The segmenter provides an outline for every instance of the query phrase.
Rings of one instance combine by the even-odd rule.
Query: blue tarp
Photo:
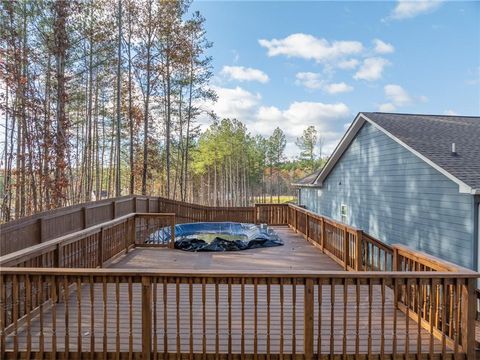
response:
[[[175,226],[175,248],[187,251],[234,251],[265,247],[281,246],[283,243],[272,229],[266,228],[262,228],[254,224],[227,222],[209,222],[207,223],[193,223],[179,224]],[[167,242],[171,237],[170,228],[165,228],[153,235],[148,242]],[[159,239],[159,232],[161,235]]]

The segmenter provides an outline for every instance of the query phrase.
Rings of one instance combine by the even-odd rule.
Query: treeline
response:
[[[1,220],[6,221],[37,212],[71,204],[132,193],[155,195],[219,206],[246,205],[254,201],[292,193],[290,182],[315,166],[303,153],[302,170],[284,168],[285,135],[277,128],[270,138],[252,137],[240,120],[216,119],[215,114],[206,114],[200,104],[217,98],[209,86],[212,70],[208,49],[212,46],[205,34],[205,19],[197,12],[189,12],[190,1],[137,0],[13,1],[0,1],[0,110],[4,120],[1,130],[3,150],[1,161]],[[197,123],[198,116],[211,116],[213,124],[202,134]]]

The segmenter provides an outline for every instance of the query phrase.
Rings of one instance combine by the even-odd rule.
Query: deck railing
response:
[[[124,196],[52,210],[16,220],[0,225],[0,255],[2,256],[69,234],[129,215],[137,213],[175,213],[177,223],[193,222],[231,221],[249,223],[255,223],[255,207],[214,207],[198,205],[159,197],[135,196]]]
[[[357,229],[318,215],[293,204],[261,204],[251,208],[210,208],[159,199],[146,201],[142,206],[137,198],[133,207],[127,198],[115,203],[114,219],[94,224],[91,213],[108,205],[89,206],[83,213],[85,229],[49,240],[28,248],[1,258],[0,311],[2,352],[8,347],[9,351],[1,354],[13,359],[26,345],[27,353],[61,353],[68,359],[71,353],[129,353],[148,357],[159,352],[189,355],[199,357],[230,353],[235,344],[237,353],[249,357],[261,355],[283,355],[287,357],[342,354],[383,354],[393,359],[398,354],[425,354],[431,357],[440,352],[443,357],[471,358],[474,350],[474,322],[476,311],[475,281],[477,273],[397,245],[389,246]],[[226,220],[288,225],[350,272],[267,274],[247,273],[205,274],[126,271],[90,268],[103,267],[134,246],[152,246],[151,242],[168,238],[158,232],[167,229],[173,234],[175,222],[196,221],[222,221]],[[65,232],[77,209],[64,213],[59,211],[49,215],[57,220]],[[45,230],[56,223],[48,217],[40,217],[45,235],[61,231]],[[37,322],[38,329],[30,327],[34,318]],[[142,211],[119,216],[133,209]],[[89,327],[79,318],[90,319]],[[416,349],[409,347],[415,337]],[[119,339],[129,338],[128,346]],[[168,240],[159,246],[172,246]],[[393,322],[385,322],[386,313]],[[193,309],[201,309],[200,313],[192,314]],[[162,214],[147,211],[170,211]],[[138,339],[139,323],[142,337]]]
[[[240,273],[143,272],[114,269],[30,269],[5,268],[0,276],[1,328],[2,359],[15,359],[22,355],[59,358],[115,356],[148,359],[162,356],[205,358],[235,356],[241,358],[320,358],[349,357],[361,354],[365,357],[396,358],[402,354],[408,358],[415,353],[420,358],[442,354],[444,358],[474,359],[474,327],[468,317],[475,314],[475,298],[471,296],[475,282],[475,274],[430,272],[331,272],[278,274]],[[410,294],[418,299],[415,303],[417,314],[427,304],[430,313],[440,317],[443,331],[439,341],[434,332],[423,330],[420,322],[397,311],[396,295],[411,286],[417,286]],[[444,322],[442,314],[449,305],[445,299],[434,296],[437,292],[451,292],[455,301],[453,322]]]
[[[86,229],[15,252],[0,258],[0,266],[5,267],[65,268],[88,268],[103,267],[120,255],[126,253],[134,246],[143,246],[147,243],[152,242],[156,245],[149,244],[149,246],[159,246],[172,247],[176,221],[175,214],[167,213],[133,213]],[[164,232],[168,230],[173,236],[165,236]],[[159,239],[168,241],[158,241]]]

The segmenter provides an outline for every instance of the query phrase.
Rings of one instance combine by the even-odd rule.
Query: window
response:
[[[348,209],[347,205],[343,204],[342,203],[340,211],[341,215],[341,220],[343,223],[347,223],[348,219]]]

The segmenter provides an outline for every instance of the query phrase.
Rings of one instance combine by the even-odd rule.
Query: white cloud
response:
[[[321,79],[321,78],[320,74],[311,72],[300,72],[296,74],[296,82],[294,82],[298,85],[301,85],[307,88],[312,89],[318,89],[322,87],[324,83]]]
[[[410,104],[412,100],[410,96],[400,85],[393,84],[389,84],[384,87],[385,96],[388,99],[396,106],[402,106]]]
[[[337,65],[338,68],[346,70],[355,68],[358,66],[359,62],[357,59],[347,59],[349,60],[344,60],[339,62]]]
[[[396,110],[396,108],[394,104],[390,103],[384,103],[379,105],[379,111],[384,112],[392,112]]]
[[[258,69],[251,68],[240,66],[223,66],[221,73],[226,76],[233,80],[244,81],[257,81],[263,83],[269,82],[269,76],[262,71]]]
[[[382,54],[393,53],[394,51],[394,47],[392,44],[388,43],[385,42],[379,39],[374,39],[373,42],[375,46],[374,51],[377,53]]]
[[[284,109],[273,106],[262,104],[260,94],[256,94],[239,87],[232,88],[214,87],[219,99],[216,103],[208,102],[200,104],[201,108],[206,112],[214,111],[220,118],[229,117],[242,121],[253,135],[259,134],[266,137],[271,135],[274,129],[279,125],[287,137],[287,156],[292,157],[298,155],[299,151],[295,144],[296,138],[302,135],[303,130],[311,125],[315,126],[325,141],[323,149],[325,153],[332,151],[343,133],[343,124],[351,120],[351,114],[347,105],[341,102],[334,103],[308,102],[294,101]],[[204,130],[211,122],[210,117],[202,116],[199,120],[201,126]]]
[[[256,118],[253,124],[249,125],[249,129],[264,136],[270,136],[274,129],[280,125],[287,138],[287,150],[290,156],[298,155],[298,149],[295,145],[296,138],[302,135],[304,129],[311,125],[315,126],[317,130],[324,141],[323,149],[324,153],[330,153],[334,148],[343,133],[343,123],[349,119],[350,113],[348,107],[343,103],[328,104],[319,102],[293,102],[287,109],[281,110],[273,106],[267,107],[260,107],[256,115]]]
[[[328,93],[333,94],[349,92],[353,90],[353,87],[343,82],[339,83],[334,83],[326,85],[325,89]]]
[[[274,39],[270,40],[264,39],[259,39],[259,44],[267,49],[267,53],[269,57],[283,55],[289,57],[297,57],[312,60],[319,62],[326,62],[347,56],[360,53],[364,50],[362,43],[358,41],[334,41],[330,42],[323,38],[317,38],[308,34],[296,33],[288,36],[282,39]]]
[[[401,20],[402,19],[412,18],[418,15],[430,12],[436,10],[442,4],[443,0],[398,0],[397,4],[390,15],[391,19]]]
[[[237,118],[241,121],[243,117],[249,117],[251,112],[253,111],[260,102],[261,98],[260,94],[255,94],[243,89],[244,88],[238,87],[233,88],[213,87],[213,90],[218,94],[218,100],[215,104],[210,103],[207,105],[217,113],[221,117]]]
[[[353,78],[357,80],[363,80],[372,81],[380,79],[382,77],[383,69],[391,63],[387,60],[380,57],[373,57],[371,58],[366,58],[356,73]]]
[[[296,74],[296,79],[295,84],[303,86],[309,89],[321,89],[326,92],[330,94],[335,94],[347,92],[352,91],[353,87],[343,82],[337,83],[329,83],[321,78],[321,76],[319,73],[307,72],[300,72]]]
[[[409,93],[402,87],[396,84],[389,84],[384,87],[385,96],[388,102],[379,105],[379,111],[386,112],[391,112],[395,111],[399,107],[409,105],[413,103],[413,100]]]
[[[445,110],[444,113],[446,115],[450,115],[454,116],[459,114],[453,110],[449,109],[447,110]]]

